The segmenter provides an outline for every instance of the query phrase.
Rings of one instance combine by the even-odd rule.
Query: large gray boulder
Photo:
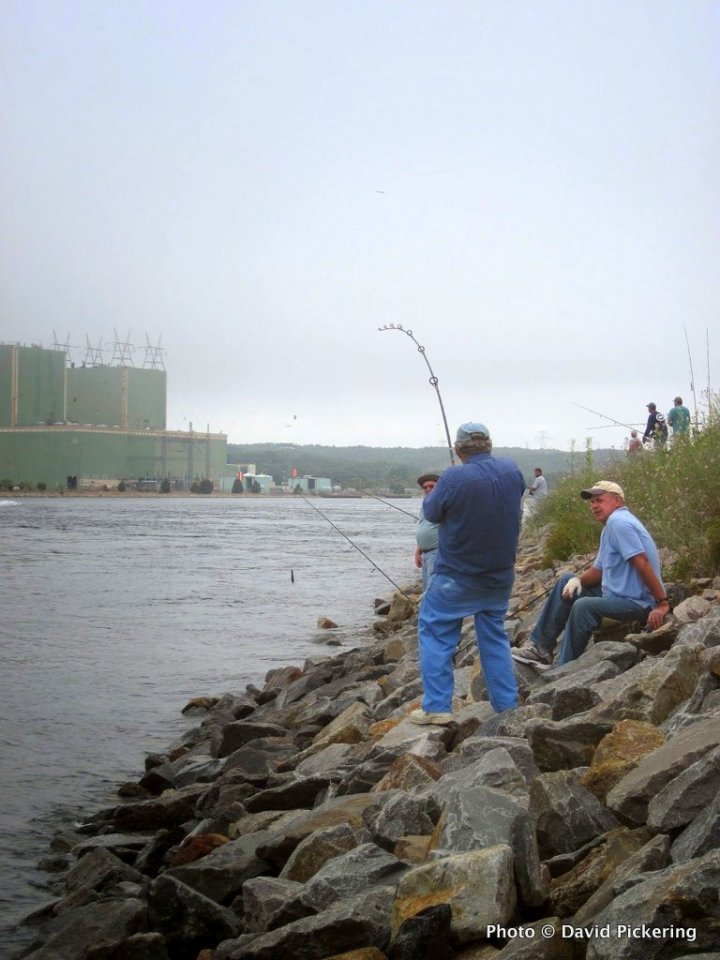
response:
[[[346,822],[324,828],[319,828],[301,841],[290,855],[280,874],[280,878],[300,883],[304,883],[317,873],[325,863],[357,846],[356,832]]]
[[[431,834],[440,815],[440,807],[433,797],[413,796],[399,790],[396,794],[392,795],[379,812],[372,811],[364,819],[368,829],[379,844],[387,849],[392,849],[399,839],[405,836]]]
[[[296,960],[321,960],[356,948],[358,944],[383,950],[390,940],[390,915],[394,891],[381,888],[334,904],[320,913],[294,922],[259,936],[248,936],[222,942],[217,949],[214,960],[278,960],[285,958]]]
[[[587,766],[591,761],[597,745],[612,730],[614,723],[612,719],[591,716],[592,710],[583,714],[560,721],[539,719],[530,722],[525,733],[531,747],[536,765],[542,771],[548,772]]]
[[[408,865],[373,843],[366,843],[358,846],[328,862],[305,884],[299,896],[303,904],[311,907],[318,912],[340,899],[348,899],[369,889],[376,886],[391,887],[396,885],[404,873],[409,869]]]
[[[92,948],[103,942],[121,941],[148,929],[148,908],[145,900],[133,899],[119,899],[91,903],[44,923],[40,931],[43,944],[24,956],[24,960],[85,960]]]
[[[720,791],[703,811],[678,835],[671,847],[671,857],[674,862],[680,862],[704,855],[720,846]]]
[[[701,644],[683,645],[676,644],[662,658],[658,658],[651,670],[634,683],[590,710],[587,716],[593,719],[609,719],[616,723],[623,719],[643,720],[657,725],[663,722],[675,708],[691,697],[700,676],[705,670],[702,657],[705,648]]]
[[[451,934],[456,943],[464,943],[485,938],[488,923],[506,924],[516,910],[516,893],[513,872],[513,851],[506,845],[501,844],[484,849],[454,855],[417,867],[406,874],[400,882],[393,906],[393,932],[397,933],[407,918],[415,915],[430,904],[448,903],[452,909]]]
[[[242,900],[245,932],[257,934],[265,932],[280,924],[272,922],[274,917],[279,917],[284,913],[289,903],[297,901],[304,884],[290,880],[262,876],[249,879],[242,886]],[[316,912],[310,909],[303,908],[301,913],[294,917],[285,920],[298,919]]]
[[[620,673],[620,669],[613,661],[603,660],[582,669],[567,673],[560,672],[542,688],[534,690],[527,699],[528,704],[543,703],[550,705],[552,712],[551,719],[560,720],[584,712],[600,702],[601,698],[595,686],[602,681],[613,678]]]
[[[207,897],[219,903],[227,903],[240,891],[245,880],[271,871],[270,865],[257,852],[259,847],[271,838],[270,831],[260,831],[253,834],[248,834],[221,846],[199,860],[167,870],[165,876],[173,877]]]
[[[578,910],[573,919],[573,923],[580,926],[586,926],[625,889],[641,875],[663,869],[669,862],[670,840],[666,835],[659,835],[649,840],[638,850],[631,854],[612,871]],[[641,831],[632,831],[639,834]]]
[[[441,803],[451,789],[474,789],[481,786],[493,788],[526,802],[528,795],[528,787],[526,779],[509,751],[503,746],[496,746],[492,749],[478,752],[479,756],[476,760],[469,759],[468,752],[463,755],[466,763],[445,774],[443,778],[423,792],[435,797]]]
[[[593,921],[598,933],[588,941],[587,960],[642,960],[680,955],[687,945],[697,952],[716,948],[720,940],[720,911],[718,900],[720,885],[720,851],[716,850],[698,859],[672,866],[648,875],[614,899]]]
[[[521,773],[526,783],[530,783],[539,772],[534,760],[532,751],[526,739],[517,737],[491,737],[471,735],[460,743],[446,759],[442,761],[441,768],[442,773],[449,773],[467,766],[474,761],[482,758],[485,754],[498,748],[502,748],[509,753],[518,769]]]
[[[648,813],[648,804],[658,793],[690,766],[720,745],[720,724],[715,716],[694,723],[682,729],[664,744],[641,759],[638,765],[617,783],[609,792],[606,799],[607,806],[619,816],[630,822],[640,825],[646,822]]]
[[[233,912],[210,899],[173,877],[164,874],[154,880],[149,888],[148,901],[152,927],[163,934],[171,953],[180,950],[185,953],[198,952],[204,948],[211,948],[221,941],[239,935],[241,928],[239,919]]]
[[[561,853],[570,852],[580,847],[587,841],[619,826],[617,819],[594,795],[580,784],[578,775],[573,771],[557,771],[540,775],[530,786],[530,812],[536,823],[538,848],[541,859],[547,859]]]
[[[720,747],[716,747],[688,767],[654,796],[649,801],[647,823],[653,829],[664,832],[686,825],[698,815],[707,809],[720,793]]]
[[[437,828],[430,856],[432,860],[463,852],[481,850],[499,845],[507,845],[513,852],[515,874],[521,901],[527,906],[536,906],[543,902],[547,893],[541,870],[534,822],[523,805],[497,790],[480,786],[471,791],[459,788],[451,790]]]

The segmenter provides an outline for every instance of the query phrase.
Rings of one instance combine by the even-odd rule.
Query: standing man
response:
[[[437,554],[439,538],[439,530],[438,525],[426,520],[422,504],[416,528],[416,536],[417,546],[415,552],[415,566],[422,569],[423,591],[427,589],[429,579],[433,571]],[[439,475],[435,473],[428,473],[420,476],[417,481],[426,496],[433,491],[439,479]]]
[[[565,629],[557,665],[561,666],[579,657],[584,651],[593,633],[606,617],[622,622],[637,620],[648,625],[654,630],[661,626],[669,610],[668,598],[662,582],[657,548],[646,528],[625,506],[623,489],[612,481],[598,481],[590,488],[581,491],[581,496],[589,501],[592,514],[603,526],[598,554],[592,566],[579,576],[567,574],[558,579],[531,634],[530,645],[513,651],[513,658],[542,670],[551,667],[557,638]]]
[[[534,480],[530,487],[528,492],[537,502],[547,495],[547,482],[540,467],[536,467],[534,470]]]
[[[421,604],[418,625],[421,675],[424,691],[421,709],[411,712],[412,721],[419,724],[446,724],[452,721],[453,657],[459,641],[463,619],[473,615],[479,654],[491,705],[498,712],[518,706],[518,697],[509,641],[503,627],[514,576],[524,482],[517,464],[508,458],[493,458],[489,430],[483,423],[471,422],[459,426],[454,449],[463,465],[446,470],[422,505],[425,518],[439,525],[439,548],[433,576]]]
[[[646,405],[649,412],[646,428],[642,438],[643,443],[647,443],[650,440],[654,440],[658,446],[663,447],[667,439],[668,431],[664,416],[657,411],[655,403],[652,402]]]
[[[679,437],[684,437],[689,434],[691,418],[689,409],[683,405],[682,398],[678,396],[674,398],[674,406],[669,412],[667,418],[667,422],[673,431],[673,440]]]

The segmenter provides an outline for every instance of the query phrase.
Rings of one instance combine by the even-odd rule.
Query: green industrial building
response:
[[[77,487],[115,486],[120,480],[133,483],[146,478],[167,479],[181,489],[200,479],[211,479],[217,488],[226,472],[227,435],[166,430],[166,374],[164,369],[105,365],[78,366],[67,363],[65,351],[12,344],[0,344],[0,479],[10,479],[14,484],[44,482],[50,488],[77,483]]]

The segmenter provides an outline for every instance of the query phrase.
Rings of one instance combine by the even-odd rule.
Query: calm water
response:
[[[372,598],[389,595],[393,588],[354,548],[303,500],[235,499],[23,499],[0,502],[0,671],[0,956],[12,955],[28,936],[16,927],[20,917],[52,897],[42,886],[48,877],[34,867],[55,831],[101,803],[111,802],[117,783],[140,774],[145,752],[166,747],[188,724],[179,713],[190,697],[243,689],[247,682],[261,682],[269,668],[336,651],[318,643],[328,636],[317,629],[317,617],[326,615],[342,626],[341,637],[372,620]],[[414,520],[384,504],[366,500],[315,501],[318,507],[398,583],[413,579]],[[402,500],[399,506],[415,513],[418,504]]]

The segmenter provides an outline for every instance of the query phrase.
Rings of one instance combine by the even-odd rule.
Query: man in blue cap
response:
[[[434,571],[422,600],[418,624],[420,669],[424,692],[421,708],[410,713],[411,721],[420,724],[446,724],[452,721],[453,657],[459,641],[464,617],[474,616],[478,649],[491,705],[498,712],[518,706],[518,696],[509,641],[503,626],[512,587],[521,516],[521,503],[525,485],[521,472],[514,460],[492,457],[492,444],[488,428],[480,422],[463,423],[457,430],[455,450],[463,465],[444,471],[435,489],[422,502],[426,519],[439,525],[439,547]]]

